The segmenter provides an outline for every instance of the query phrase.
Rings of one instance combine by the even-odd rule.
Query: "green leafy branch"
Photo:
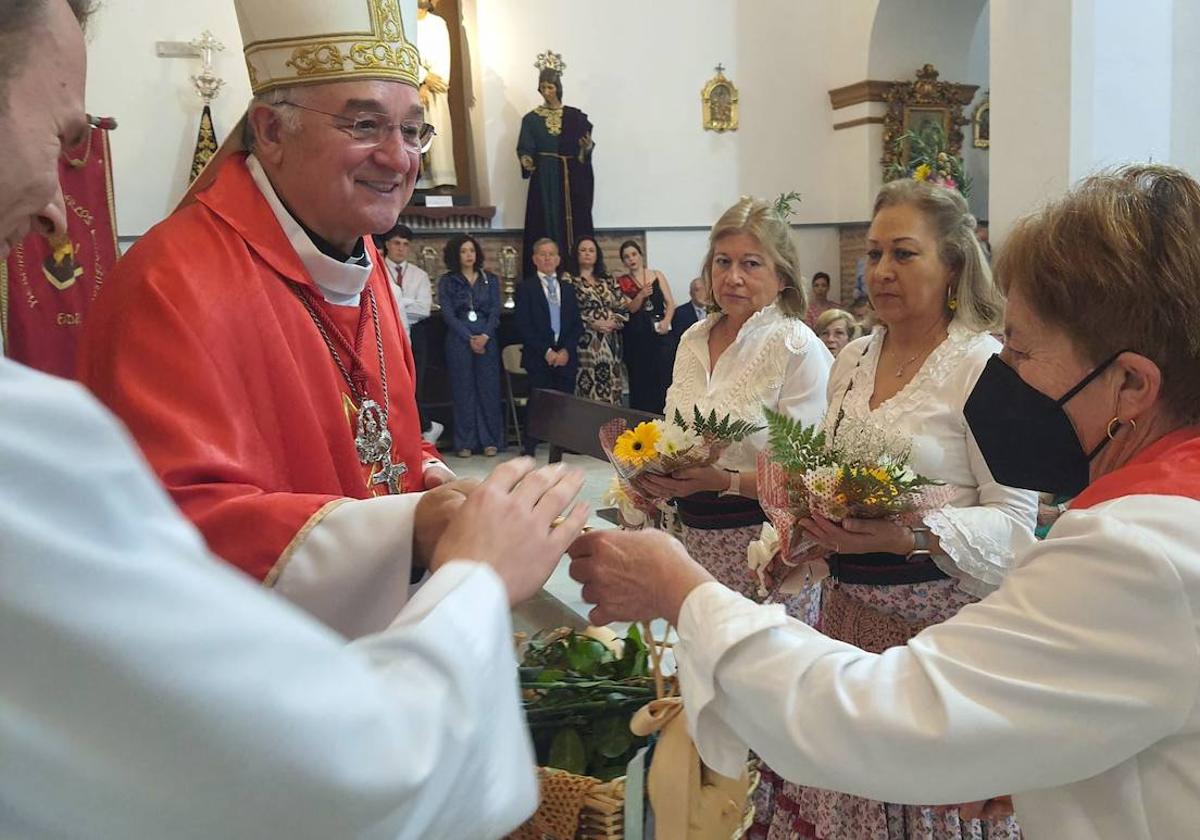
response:
[[[775,200],[773,204],[773,210],[776,215],[786,223],[794,213],[793,204],[799,204],[803,198],[798,191],[790,191],[786,193],[781,193]]]
[[[764,415],[767,421],[768,447],[774,461],[789,473],[795,474],[807,472],[818,467],[835,465],[836,461],[833,453],[828,450],[825,433],[816,425],[807,426],[787,415],[764,407]]]
[[[673,420],[674,424],[710,441],[714,440],[734,442],[739,442],[766,427],[751,422],[731,419],[730,414],[718,419],[714,409],[707,417],[702,414],[697,406],[693,406],[694,417],[690,425],[683,417],[679,410],[675,409]]]

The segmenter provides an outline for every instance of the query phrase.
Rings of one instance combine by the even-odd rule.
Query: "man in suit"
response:
[[[695,278],[691,283],[689,288],[690,298],[689,302],[676,307],[672,320],[670,336],[671,346],[670,350],[672,369],[674,365],[674,359],[682,336],[691,326],[707,317],[707,297],[702,278]]]
[[[522,365],[528,373],[530,389],[545,388],[574,394],[578,361],[577,348],[583,327],[573,285],[563,282],[559,272],[560,256],[557,244],[552,239],[544,238],[534,243],[533,256],[536,274],[523,280],[515,291],[515,323],[522,342]],[[526,435],[523,448],[526,455],[533,455],[538,441]]]

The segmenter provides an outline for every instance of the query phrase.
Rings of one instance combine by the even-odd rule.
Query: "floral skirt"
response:
[[[956,809],[892,804],[786,782],[763,765],[762,782],[756,794],[755,823],[746,836],[771,840],[960,840],[1020,840],[1020,829],[1013,818],[989,821],[962,821]],[[951,618],[961,607],[978,599],[961,591],[951,579],[917,584],[885,586],[838,584],[846,595],[870,607],[915,625],[927,626]]]
[[[682,541],[691,556],[722,584],[752,600],[759,602],[763,600],[759,593],[759,581],[750,570],[747,560],[747,549],[761,534],[761,525],[754,525],[721,529],[699,529],[682,525]],[[819,585],[814,585],[780,601],[785,605],[788,614],[808,624],[815,623],[819,601]]]

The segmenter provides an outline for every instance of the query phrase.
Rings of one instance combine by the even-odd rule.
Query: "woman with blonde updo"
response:
[[[689,328],[680,339],[665,409],[669,419],[677,409],[687,419],[695,409],[761,425],[764,406],[810,424],[819,423],[825,412],[827,383],[832,357],[804,321],[807,305],[800,279],[797,254],[788,227],[768,203],[745,198],[725,212],[713,228],[700,278],[718,310]],[[667,477],[645,477],[645,485],[657,496],[675,498],[683,530],[683,540],[690,553],[727,586],[757,599],[759,584],[747,565],[747,547],[761,532],[765,517],[757,499],[757,457],[768,441],[764,430],[725,450],[714,466],[684,470]],[[808,616],[812,601],[804,592],[788,603],[796,613]]]

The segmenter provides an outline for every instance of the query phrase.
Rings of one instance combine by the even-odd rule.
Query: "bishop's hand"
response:
[[[429,568],[437,544],[449,525],[457,516],[467,497],[480,483],[472,479],[445,482],[424,493],[417,505],[414,517],[413,546],[413,565],[418,568]]]
[[[581,532],[588,515],[588,507],[580,502],[571,506],[582,487],[584,478],[582,471],[557,464],[535,470],[532,458],[518,458],[500,465],[472,491],[456,512],[456,516],[436,545],[430,567],[434,571],[450,560],[464,560],[487,563],[504,582],[511,604],[517,605],[539,591],[569,546]],[[556,521],[569,507],[571,511],[560,521]]]

